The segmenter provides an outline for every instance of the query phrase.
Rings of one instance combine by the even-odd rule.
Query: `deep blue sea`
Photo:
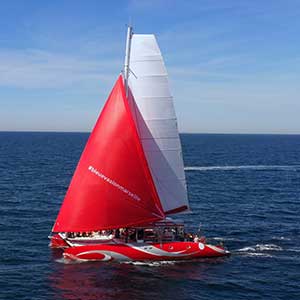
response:
[[[214,259],[192,262],[141,264],[102,263],[98,262],[67,264],[60,259],[62,252],[50,250],[47,237],[50,232],[73,172],[88,137],[87,133],[15,133],[1,132],[0,137],[0,248],[1,257],[0,274],[0,299],[115,299],[119,300],[140,299],[231,299],[300,299],[300,135],[239,135],[181,134],[192,214],[182,216],[189,230],[197,230],[199,225],[211,242],[223,241],[232,253],[231,257],[223,259]]]

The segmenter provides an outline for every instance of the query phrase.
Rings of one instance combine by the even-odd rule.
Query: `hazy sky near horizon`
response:
[[[71,1],[57,0],[49,1],[1,1],[0,21],[0,130],[90,131],[123,65],[125,48],[126,26],[130,19],[136,33],[155,33],[169,73],[179,125],[180,132],[232,133],[300,133],[300,1],[167,1]]]

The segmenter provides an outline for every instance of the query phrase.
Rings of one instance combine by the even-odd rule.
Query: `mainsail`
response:
[[[132,226],[163,219],[165,217],[148,165],[135,125],[125,92],[122,76],[120,76],[115,85],[90,136],[76,169],[53,229],[54,232],[76,232],[118,228]]]
[[[132,38],[130,58],[130,69],[129,84],[131,96],[135,99],[131,101],[131,108],[134,112],[135,120],[145,154],[165,213],[173,213],[183,211],[189,209],[185,176],[183,162],[181,145],[177,125],[177,121],[173,104],[173,99],[170,92],[167,73],[160,50],[158,46],[154,35],[149,35],[133,34]]]

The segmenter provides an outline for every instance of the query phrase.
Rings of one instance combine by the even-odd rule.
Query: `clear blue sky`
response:
[[[1,1],[0,24],[0,130],[90,131],[114,82],[122,68],[124,57],[126,25],[130,18],[136,33],[156,33],[169,73],[181,132],[254,133],[300,133],[300,1],[138,1],[64,1],[60,0],[44,1]]]

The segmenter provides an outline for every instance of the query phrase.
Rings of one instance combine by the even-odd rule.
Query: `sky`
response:
[[[169,75],[180,132],[205,133],[279,133],[300,134],[300,1],[233,1],[229,0],[217,1],[150,1],[137,0],[127,1],[66,1],[62,0],[42,1],[9,0],[1,2],[0,17],[0,131],[87,131],[91,130],[116,79],[123,68],[126,36],[126,24],[131,23],[136,33],[154,33],[160,46]]]

